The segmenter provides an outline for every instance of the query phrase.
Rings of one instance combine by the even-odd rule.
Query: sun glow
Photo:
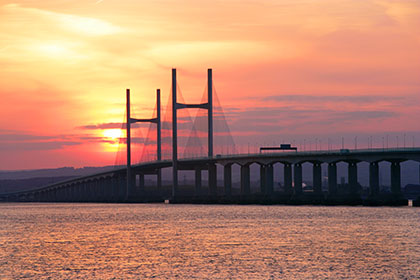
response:
[[[122,137],[122,130],[120,129],[107,129],[103,131],[103,136],[109,140],[117,140]]]
[[[120,143],[119,139],[125,137],[125,136],[122,130],[120,129],[106,129],[102,131],[103,143],[104,150],[107,152],[117,152],[119,148]]]

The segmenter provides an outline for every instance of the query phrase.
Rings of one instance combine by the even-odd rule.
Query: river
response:
[[[348,207],[221,205],[121,204],[1,203],[0,208],[0,279],[185,279],[420,279],[420,208],[406,207]]]

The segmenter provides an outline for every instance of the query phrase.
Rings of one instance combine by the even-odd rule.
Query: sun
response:
[[[103,131],[103,136],[111,140],[116,140],[120,138],[121,138],[122,134],[122,130],[120,129],[107,129]]]

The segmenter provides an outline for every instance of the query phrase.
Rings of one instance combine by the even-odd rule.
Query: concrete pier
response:
[[[302,167],[301,163],[298,163],[294,164],[294,193],[295,195],[299,195],[302,194]]]
[[[229,164],[224,166],[224,191],[226,196],[230,196],[232,193],[232,165]]]
[[[351,161],[352,162],[348,162],[348,180],[351,194],[357,194],[358,192],[358,179],[357,166],[357,162]]]
[[[287,194],[291,194],[292,192],[292,167],[290,163],[284,163],[284,192]]]
[[[266,193],[268,194],[272,194],[274,190],[274,175],[273,164],[268,164],[266,168]]]
[[[329,163],[328,166],[328,185],[329,195],[332,196],[336,195],[337,193],[337,167],[336,163]]]
[[[138,191],[140,194],[144,194],[145,190],[145,175],[142,173],[138,173],[139,180],[139,184]],[[135,193],[134,191],[133,193]]]
[[[208,181],[209,191],[210,195],[215,196],[217,195],[217,169],[215,164],[208,164]]]
[[[379,167],[378,162],[371,162],[369,165],[369,192],[371,196],[377,196],[379,193]]]
[[[262,164],[260,166],[260,192],[263,194],[267,193],[266,192],[267,178],[266,169],[266,165]]]
[[[321,163],[317,162],[314,162],[313,165],[313,190],[315,194],[322,194],[322,174]]]
[[[391,191],[393,194],[397,194],[400,195],[401,193],[401,173],[400,162],[398,161],[395,161],[391,162]]]
[[[249,195],[250,193],[250,169],[249,165],[242,165],[241,168],[240,173],[241,171],[241,195]]]
[[[201,172],[202,172],[200,167],[196,167],[195,170],[195,195],[198,196],[202,195],[202,176]]]

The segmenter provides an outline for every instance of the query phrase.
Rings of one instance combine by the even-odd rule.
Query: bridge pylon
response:
[[[157,161],[161,160],[161,104],[160,89],[157,89],[156,98],[157,114],[156,118],[142,119],[131,118],[130,111],[130,89],[126,89],[126,109],[127,113],[126,126],[126,133],[127,155],[127,182],[125,196],[125,200],[128,200],[129,196],[132,192],[133,178],[131,172],[131,124],[139,122],[146,122],[155,123],[157,126]],[[161,168],[157,172],[157,182],[158,188],[160,191],[162,182],[161,177]]]
[[[207,69],[208,95],[208,99],[207,103],[195,104],[186,104],[177,102],[177,85],[176,70],[174,67],[172,70],[172,157],[173,175],[172,196],[175,197],[177,196],[178,186],[178,163],[177,140],[177,110],[180,109],[192,108],[208,110],[208,156],[209,158],[213,157],[213,92],[212,73],[212,69]],[[209,179],[209,186],[211,193],[215,194],[217,181],[216,174],[216,169],[213,163],[208,165]]]

